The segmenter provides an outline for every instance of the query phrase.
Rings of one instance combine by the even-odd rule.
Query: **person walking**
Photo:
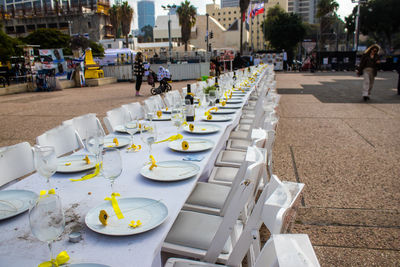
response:
[[[361,58],[360,65],[357,74],[359,76],[363,75],[363,87],[362,94],[364,101],[370,100],[371,93],[376,75],[377,75],[377,64],[380,63],[378,55],[380,48],[376,43],[367,48],[364,52]]]
[[[136,77],[136,95],[137,97],[142,96],[139,92],[140,92],[140,88],[142,83],[142,80],[144,72],[144,67],[142,53],[140,52],[138,52],[135,57],[134,68],[134,74]]]

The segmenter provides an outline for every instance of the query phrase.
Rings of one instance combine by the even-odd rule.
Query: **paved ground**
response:
[[[322,266],[400,266],[400,187],[399,183],[400,171],[400,98],[394,89],[397,84],[397,73],[380,73],[371,101],[367,103],[361,101],[361,80],[350,73],[279,73],[277,77],[279,91],[282,95],[279,111],[280,117],[274,155],[275,171],[281,179],[302,182],[306,184],[303,200],[293,232],[309,234]],[[125,103],[133,102],[138,100],[134,95],[134,83],[119,83],[98,87],[67,89],[62,91],[46,93],[27,93],[0,97],[0,147],[24,141],[34,144],[35,137],[47,130],[58,125],[64,120],[90,112],[97,113],[99,118],[104,117],[106,111]],[[174,88],[183,88],[187,82],[173,83]],[[149,96],[149,88],[147,84],[143,89],[145,95]]]
[[[352,73],[317,73],[313,74],[285,73],[277,75],[278,91],[282,96],[279,111],[280,117],[274,154],[275,172],[284,180],[298,181],[306,184],[303,201],[292,232],[309,234],[311,240],[322,266],[400,266],[400,96],[396,95],[397,73],[379,73],[370,102],[364,103],[361,99],[361,80]]]

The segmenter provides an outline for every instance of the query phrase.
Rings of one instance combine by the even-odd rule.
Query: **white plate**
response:
[[[244,102],[241,100],[230,99],[225,102],[228,104],[238,104]]]
[[[167,121],[171,120],[171,116],[169,115],[162,114],[162,115],[161,117],[155,116],[152,118],[152,121]]]
[[[162,113],[169,114],[171,114],[171,110],[169,109],[170,110],[162,109]]]
[[[219,104],[216,106],[220,109],[238,109],[242,108],[242,105],[240,104],[227,104],[224,106],[223,106],[220,104]]]
[[[189,133],[198,134],[208,134],[218,132],[220,129],[221,128],[217,125],[213,124],[197,123],[193,123],[194,127],[193,131],[190,131],[189,126],[190,125],[185,125],[183,129],[185,131]]]
[[[247,95],[247,93],[244,93],[240,91],[237,91],[232,93],[234,95],[232,96],[243,97]]]
[[[158,226],[166,220],[168,213],[168,209],[161,201],[145,198],[117,198],[118,204],[124,217],[123,219],[118,219],[113,209],[110,201],[105,201],[101,204],[91,209],[86,215],[85,220],[86,225],[92,230],[98,233],[115,236],[124,236],[137,234],[148,231]],[[109,216],[107,225],[105,226],[99,221],[99,214],[101,210],[105,210]],[[143,223],[140,227],[132,228],[129,225],[132,220],[139,220]]]
[[[215,115],[224,114],[232,114],[236,113],[237,109],[218,109],[217,111],[213,110],[209,112],[212,114],[217,114]]]
[[[117,132],[124,133],[128,133],[126,130],[124,125],[118,125],[115,127],[115,131]],[[136,133],[139,132],[139,128],[138,130],[137,128]],[[134,127],[133,125],[132,127]]]
[[[85,263],[71,264],[67,264],[69,263],[61,265],[64,267],[111,267],[108,265],[106,265],[94,263]]]
[[[175,151],[184,152],[198,152],[208,150],[214,147],[214,142],[210,140],[201,138],[185,138],[181,140],[177,140],[170,142],[169,141],[168,147],[173,150]],[[188,142],[189,146],[190,147],[186,150],[185,151],[182,147],[182,142],[184,141]]]
[[[89,164],[86,164],[86,160],[85,162],[84,159],[86,155],[69,155],[71,156],[61,157],[57,159],[58,163],[57,168],[57,172],[68,173],[78,172],[83,171],[89,170],[95,167],[95,157],[92,155],[88,155],[90,162]],[[66,163],[71,163],[70,165],[66,165]]]
[[[140,171],[141,175],[149,179],[159,181],[177,181],[186,179],[194,176],[198,174],[200,170],[200,167],[194,163],[182,161],[163,161],[155,163],[159,166],[149,170],[150,164],[145,164]]]
[[[111,136],[109,137],[105,137],[104,140],[104,147],[106,148],[113,147],[120,148],[126,146],[130,144],[130,137],[124,136]],[[118,142],[118,146],[116,146],[116,145],[113,141],[114,138],[117,138]]]
[[[207,116],[203,116],[202,119],[202,120],[210,122],[223,122],[228,121],[232,119],[232,116],[222,115],[214,115],[210,121],[209,119],[208,121]]]
[[[34,202],[38,197],[38,195],[32,191],[22,190],[4,190],[0,192],[0,220],[6,219],[17,215],[27,211]]]

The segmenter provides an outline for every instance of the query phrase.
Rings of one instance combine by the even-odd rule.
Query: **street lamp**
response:
[[[170,15],[171,9],[175,9],[177,5],[173,4],[172,7],[169,3],[167,6],[162,5],[161,7],[165,10],[168,10],[168,34],[169,44],[169,48],[170,62],[171,60],[172,47],[171,34],[171,22]]]
[[[359,34],[359,29],[360,21],[359,23],[360,17],[360,5],[364,3],[367,3],[367,0],[352,0],[352,3],[357,3],[357,11],[355,24],[356,31],[354,37],[354,49],[357,53],[358,50]]]

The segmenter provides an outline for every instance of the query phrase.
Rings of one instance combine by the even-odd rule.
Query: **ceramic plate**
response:
[[[214,142],[210,140],[201,138],[183,138],[185,139],[177,140],[168,143],[169,148],[175,151],[184,152],[197,152],[204,151],[210,149],[214,147]],[[188,142],[189,147],[185,151],[182,147],[182,142],[185,142],[184,141]]]
[[[68,173],[78,172],[83,171],[89,170],[95,167],[95,157],[92,155],[88,155],[90,160],[90,162],[88,165],[84,159],[86,155],[69,155],[71,156],[61,157],[56,160],[58,161],[57,172]]]
[[[222,114],[232,114],[236,113],[237,109],[218,109],[217,111],[213,110],[209,112],[212,114],[217,114],[215,115]]]
[[[223,106],[220,104],[219,104],[216,106],[220,109],[238,109],[242,108],[242,105],[240,104],[227,104],[224,106]]]
[[[198,134],[208,134],[218,132],[220,129],[221,128],[217,125],[213,124],[193,123],[194,127],[193,131],[190,131],[189,125],[185,125],[183,129],[187,132],[189,133]]]
[[[230,99],[225,102],[228,104],[238,104],[244,102],[242,100]]]
[[[111,267],[108,265],[106,265],[94,263],[84,263],[72,264],[68,264],[68,263],[61,266],[66,267]]]
[[[169,109],[170,110],[162,109],[162,112],[166,114],[171,114],[171,110]]]
[[[223,115],[216,115],[211,117],[213,118],[210,120],[207,119],[207,116],[203,116],[202,119],[202,120],[210,122],[223,122],[231,120],[232,118],[231,116]]]
[[[109,137],[105,137],[104,140],[104,147],[106,148],[113,147],[120,148],[126,146],[130,144],[130,137],[124,136],[111,136]],[[114,138],[117,138],[118,142],[118,145],[117,145],[113,142]]]
[[[149,179],[159,181],[174,181],[183,180],[194,176],[198,174],[201,168],[195,164],[190,162],[180,161],[162,161],[157,163],[158,167],[156,167],[149,171],[150,163],[143,166],[140,172],[141,175]]]
[[[37,194],[31,191],[23,190],[4,190],[0,192],[0,220],[6,219],[17,215],[27,211],[37,198],[39,198]]]
[[[123,219],[118,219],[113,209],[110,201],[105,201],[99,205],[91,209],[86,215],[85,220],[86,225],[92,230],[98,233],[115,236],[124,236],[137,234],[148,231],[160,225],[167,217],[168,213],[168,209],[161,201],[145,198],[117,198],[118,204],[124,217]],[[101,223],[99,219],[100,210],[105,210],[109,216],[106,227]],[[129,225],[132,220],[140,220],[142,224],[141,226],[134,228]]]

